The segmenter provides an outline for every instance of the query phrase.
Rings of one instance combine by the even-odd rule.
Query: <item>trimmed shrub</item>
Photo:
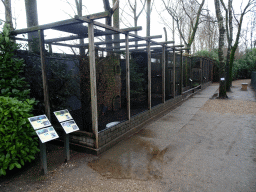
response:
[[[31,100],[27,99],[24,101],[20,101],[15,98],[6,97],[0,96],[0,136],[1,140],[0,145],[0,176],[5,175],[7,169],[11,170],[16,167],[20,168],[24,166],[25,162],[30,162],[34,159],[36,154],[39,150],[37,146],[38,144],[38,139],[35,132],[28,121],[28,117],[32,117],[31,113],[35,100],[31,99]]]

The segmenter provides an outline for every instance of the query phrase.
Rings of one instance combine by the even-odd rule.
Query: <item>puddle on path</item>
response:
[[[175,117],[170,115],[166,115],[160,119],[158,120],[164,121],[173,122],[177,121],[177,117]]]
[[[145,130],[136,135],[127,142],[124,142],[119,145],[111,149],[105,154],[103,154],[100,158],[89,163],[88,164],[93,170],[97,172],[101,175],[108,178],[121,179],[149,180],[154,179],[162,179],[163,175],[164,166],[167,159],[169,163],[172,159],[170,154],[174,147],[170,146],[167,142],[151,138],[153,133],[149,130]],[[168,157],[166,157],[165,156],[168,150]],[[144,137],[140,137],[143,135]]]

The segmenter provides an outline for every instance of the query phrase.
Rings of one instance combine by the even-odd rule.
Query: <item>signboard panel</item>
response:
[[[44,143],[57,138],[59,137],[54,128],[52,126],[50,127],[45,128],[37,130],[36,131],[36,132],[42,143]]]
[[[71,115],[67,109],[63,110],[54,112],[55,115],[59,122],[67,121],[73,119]]]
[[[67,109],[63,110],[54,112],[55,115],[58,120],[61,124],[63,128],[66,133],[67,134],[68,134],[75,131],[79,130],[79,129],[77,125],[73,119],[71,115]]]
[[[29,118],[27,119],[29,120],[31,124],[34,129],[35,130],[45,127],[51,126],[51,124],[46,115],[39,115],[41,116],[37,116]]]
[[[79,129],[74,120],[69,120],[71,121],[62,122],[61,124],[66,133],[66,134],[79,130]]]

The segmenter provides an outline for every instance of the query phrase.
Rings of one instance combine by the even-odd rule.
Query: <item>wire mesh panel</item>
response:
[[[167,55],[166,60],[165,77],[165,91],[166,97],[165,95],[165,100],[169,100],[169,99],[173,98],[173,79],[174,81],[173,76],[174,75],[173,72],[174,72],[173,67],[173,52],[169,52],[165,54]]]
[[[131,52],[130,69],[130,88],[131,108],[131,115],[133,116],[142,112],[148,109],[148,62],[147,53],[145,52],[133,52],[132,54]]]
[[[160,53],[152,53],[151,56],[151,98],[152,106],[155,106],[161,103],[162,103],[162,54]]]
[[[202,78],[202,83],[206,83],[207,81],[208,76],[207,73],[207,60],[204,58],[202,58],[202,76],[203,80]]]
[[[52,112],[64,109],[68,109],[81,130],[85,130],[89,131],[91,130],[90,123],[91,125],[90,110],[90,106],[87,106],[88,113],[82,115],[83,104],[82,101],[85,91],[83,90],[89,89],[88,84],[84,82],[87,80],[86,69],[79,66],[79,58],[72,56],[68,56],[64,57],[56,54],[57,55],[53,55],[46,57],[46,67],[48,87],[50,105],[51,119],[52,124],[57,123],[57,120]],[[44,99],[42,81],[42,74],[40,60],[40,56],[35,54],[31,55],[27,55],[23,54],[24,59],[26,64],[25,73],[26,78],[30,84],[31,92],[31,97],[34,97],[38,102],[34,112],[35,115],[40,115],[45,113]],[[86,95],[88,96],[87,101],[90,101],[90,95]]]
[[[125,68],[125,60],[120,60],[120,56],[109,55],[105,57],[97,58],[99,59],[96,66],[97,76],[97,93],[98,113],[98,117],[99,131],[104,129],[114,122],[117,123],[127,120],[126,90],[126,86],[125,69],[123,72],[123,68]]]
[[[175,95],[178,96],[176,95],[181,95],[181,75],[182,73],[181,68],[181,64],[182,60],[181,57],[182,57],[181,55],[176,53],[175,56],[175,61],[176,59],[175,66],[175,77],[176,75],[175,80],[176,78],[175,83]]]
[[[183,56],[183,91],[185,91],[191,87],[190,82],[192,81],[188,80],[191,78],[190,71],[191,71],[190,66],[190,59],[191,61],[190,57],[186,56]]]
[[[201,82],[202,71],[201,69],[200,58],[198,57],[192,57],[191,59],[191,63],[192,69],[191,67],[192,73],[192,78],[193,82],[192,83],[192,87],[194,87],[198,86]]]

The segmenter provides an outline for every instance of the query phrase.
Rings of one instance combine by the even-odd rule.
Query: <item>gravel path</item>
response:
[[[228,93],[229,99],[209,99],[218,90],[218,85],[212,85],[188,100],[161,118],[144,127],[143,130],[115,146],[100,156],[95,156],[77,152],[71,150],[71,160],[67,163],[61,163],[63,158],[60,152],[63,148],[53,149],[49,154],[48,159],[54,159],[50,164],[48,176],[41,176],[38,170],[39,164],[36,164],[25,171],[0,183],[0,191],[124,191],[233,191],[256,191],[256,100],[255,93],[249,86],[248,91],[241,91],[241,83],[250,80],[233,81],[232,92]]]

